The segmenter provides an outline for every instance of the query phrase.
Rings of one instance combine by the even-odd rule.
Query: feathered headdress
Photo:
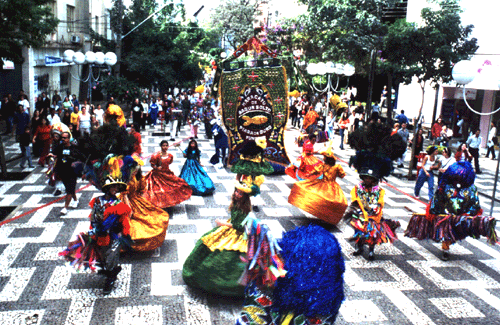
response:
[[[391,136],[392,130],[391,126],[377,123],[371,123],[365,128],[359,128],[350,135],[348,142],[356,151],[356,155],[350,158],[350,165],[355,167],[360,175],[370,176],[379,179],[388,176],[393,171],[392,161],[402,156],[406,149],[406,144],[398,133]]]

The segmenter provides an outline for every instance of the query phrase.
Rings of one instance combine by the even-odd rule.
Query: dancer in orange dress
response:
[[[312,179],[319,177],[322,173],[320,171],[323,163],[315,156],[314,145],[316,142],[316,135],[313,133],[311,133],[308,140],[304,143],[302,155],[297,159],[297,161],[285,169],[285,173],[290,176],[297,180]]]
[[[146,187],[144,191],[143,197],[150,202],[159,207],[164,208],[174,206],[190,198],[192,194],[192,188],[183,179],[174,175],[169,166],[173,161],[173,155],[167,152],[169,146],[168,141],[164,140],[160,142],[161,151],[152,156],[150,160],[153,169],[147,174],[145,176]]]
[[[318,170],[324,176],[320,179],[313,179],[300,181],[295,183],[289,195],[288,202],[297,207],[331,224],[337,224],[341,219],[347,207],[347,200],[339,184],[335,181],[337,177],[343,178],[346,175],[342,167],[336,163],[336,159],[330,146],[327,149],[320,152],[324,157],[324,165],[319,165]]]

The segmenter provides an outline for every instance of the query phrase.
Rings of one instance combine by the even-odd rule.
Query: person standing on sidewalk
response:
[[[349,126],[350,121],[347,112],[343,112],[340,119],[338,123],[339,127],[340,137],[340,149],[343,150],[344,150],[344,135]]]
[[[474,160],[474,167],[476,174],[482,174],[479,164],[479,149],[483,139],[480,135],[480,131],[478,128],[474,133],[474,134],[469,137],[466,143],[469,147],[469,151]]]
[[[494,160],[496,159],[495,146],[496,145],[498,145],[497,130],[497,129],[494,122],[492,120],[490,130],[488,134],[488,140],[487,145],[488,149],[485,157],[488,158],[491,151],[492,156],[491,159]]]
[[[20,135],[20,144],[21,150],[23,155],[21,159],[20,166],[23,170],[25,168],[25,164],[27,160],[29,168],[33,168],[31,153],[31,137],[30,128],[31,127],[27,126],[24,129],[24,133]]]
[[[427,155],[424,159],[422,163],[422,167],[418,173],[414,191],[414,196],[418,198],[420,193],[421,188],[426,181],[428,182],[428,193],[429,201],[432,201],[434,194],[434,176],[433,171],[439,168],[436,157],[439,149],[435,146],[431,146],[427,151]]]
[[[398,136],[399,134],[404,142],[404,143],[408,143],[409,137],[409,132],[407,128],[407,123],[402,123],[401,126],[401,130],[400,128],[397,132]],[[408,150],[405,150],[402,157],[398,158],[397,163],[398,163],[398,167],[401,168],[404,166],[403,163],[405,159],[406,151]]]

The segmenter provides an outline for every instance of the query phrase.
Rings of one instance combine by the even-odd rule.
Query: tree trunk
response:
[[[373,90],[374,77],[376,66],[376,51],[372,50],[371,54],[371,58],[370,65],[368,90],[366,107],[366,111],[368,114],[368,111],[371,117],[372,106]]]
[[[7,177],[7,169],[5,157],[5,153],[4,149],[3,142],[0,137],[0,170],[1,170],[0,174],[1,178],[6,179]]]
[[[393,88],[392,81],[393,81],[391,72],[388,75],[388,87],[387,104],[387,124],[391,125],[392,126],[393,125],[393,121],[392,117],[393,113],[392,104],[392,86]]]
[[[411,155],[410,160],[409,169],[407,177],[410,180],[414,179],[413,176],[413,169],[417,168],[414,165],[414,159],[416,152],[416,148],[418,129],[418,124],[421,118],[422,110],[424,101],[425,87],[425,82],[421,83],[420,84],[422,91],[422,96],[421,105],[419,109],[418,117],[415,123],[416,124],[414,127],[412,144],[411,149]]]

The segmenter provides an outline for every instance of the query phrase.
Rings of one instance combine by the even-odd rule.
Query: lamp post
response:
[[[318,63],[308,63],[306,69],[307,73],[313,76],[318,75],[323,76],[327,75],[327,83],[325,89],[320,89],[314,85],[314,76],[311,82],[312,88],[316,91],[322,93],[327,92],[327,101],[329,105],[332,92],[338,92],[339,86],[340,76],[345,75],[349,79],[355,72],[355,68],[350,64],[334,63],[330,61],[325,63],[322,62]],[[332,79],[333,74],[337,77],[336,80],[335,87],[333,86]]]
[[[467,101],[466,90],[465,86],[473,81],[479,74],[478,70],[479,66],[468,60],[464,60],[455,64],[452,70],[452,78],[456,81],[457,85],[463,85],[463,99],[468,109],[475,113],[479,115],[492,115],[499,111],[500,111],[500,107],[492,112],[485,113],[476,111],[471,107]],[[493,211],[495,200],[496,191],[499,171],[500,169],[500,155],[498,155],[497,164],[493,186],[493,189],[491,203],[490,215],[493,215]],[[493,88],[500,87],[500,80],[497,80]]]
[[[87,98],[89,98],[89,105],[92,101],[92,88],[94,84],[98,84],[100,81],[101,69],[105,68],[109,68],[117,63],[117,55],[112,52],[108,52],[105,54],[101,52],[96,53],[89,51],[84,54],[81,52],[75,52],[71,50],[66,50],[63,55],[63,60],[69,64],[73,64],[80,65],[89,64],[89,71],[88,75],[84,78],[78,78],[72,75],[73,78],[79,81],[84,82],[88,82],[88,89]],[[94,74],[94,69],[97,69],[96,74]]]

